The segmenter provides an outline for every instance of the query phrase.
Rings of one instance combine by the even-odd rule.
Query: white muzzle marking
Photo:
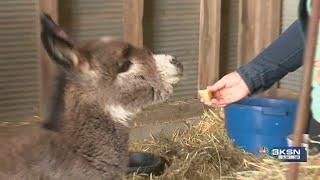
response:
[[[174,58],[173,56],[164,54],[155,54],[153,56],[156,62],[156,65],[158,70],[163,76],[164,80],[171,84],[175,84],[179,82],[182,77],[182,71],[177,65],[172,63],[172,61]]]

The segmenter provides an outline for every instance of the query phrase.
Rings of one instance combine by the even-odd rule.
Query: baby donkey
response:
[[[182,65],[174,57],[167,55],[153,55],[148,49],[135,47],[125,42],[103,38],[88,43],[82,47],[76,46],[62,29],[46,14],[41,14],[42,35],[41,33],[42,42],[49,56],[58,65],[59,71],[57,86],[54,92],[49,114],[44,123],[42,130],[33,135],[13,140],[1,146],[0,151],[0,179],[103,179],[119,179],[126,169],[128,161],[128,149],[129,125],[134,115],[148,106],[167,100],[172,93],[173,87],[182,77]]]

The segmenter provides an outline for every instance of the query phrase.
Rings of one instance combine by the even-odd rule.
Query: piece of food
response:
[[[206,90],[198,90],[198,93],[202,99],[206,102],[210,101],[212,98],[212,93],[210,91]]]

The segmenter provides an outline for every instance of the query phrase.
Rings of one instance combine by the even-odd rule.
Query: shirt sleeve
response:
[[[275,83],[290,72],[292,72],[299,68],[302,64],[303,55],[304,49],[304,37],[301,25],[301,21],[297,20],[283,33],[270,45],[251,61],[247,64],[243,65],[236,70],[240,75],[248,86],[250,90],[251,94],[255,93],[259,91],[268,89]]]

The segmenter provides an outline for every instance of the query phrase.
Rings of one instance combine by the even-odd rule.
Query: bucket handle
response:
[[[265,115],[280,116],[286,116],[290,113],[288,111],[282,108],[277,109],[273,108],[263,108],[262,110],[262,114]]]

